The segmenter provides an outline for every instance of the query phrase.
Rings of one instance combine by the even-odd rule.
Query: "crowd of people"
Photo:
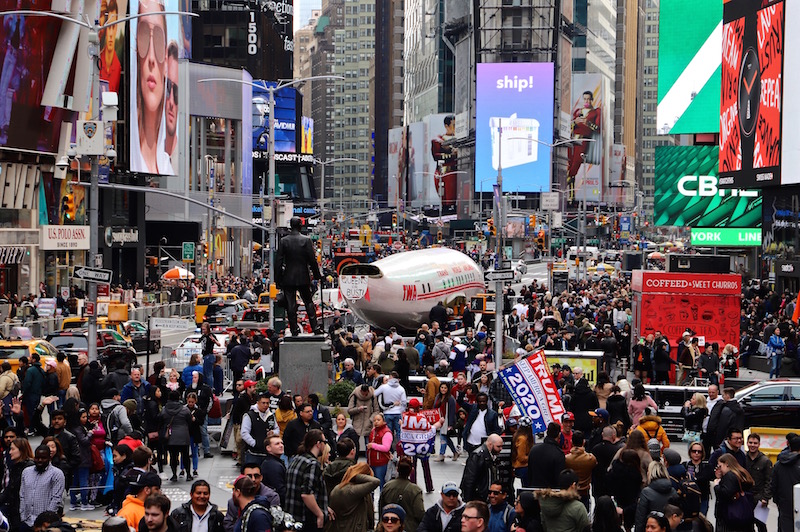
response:
[[[790,318],[794,303],[788,295],[752,292],[743,297],[741,345],[701,347],[692,331],[675,340],[657,334],[637,340],[631,337],[630,288],[624,281],[573,284],[566,294],[552,295],[538,282],[506,295],[508,335],[520,341],[517,357],[523,357],[540,347],[559,350],[588,349],[603,351],[603,368],[591,384],[581,367],[551,367],[566,414],[535,432],[532,420],[519,411],[494,366],[494,341],[489,330],[466,311],[463,336],[447,331],[448,310],[439,304],[412,338],[404,338],[395,330],[366,332],[362,337],[335,318],[329,329],[338,379],[353,382],[347,404],[326,406],[314,392],[305,396],[284,392],[277,376],[260,385],[248,370],[252,341],[277,352],[281,338],[251,338],[234,335],[227,346],[234,392],[226,410],[220,407],[221,382],[210,328],[202,326],[202,350],[181,373],[158,362],[149,376],[140,367],[104,369],[81,358],[76,384],[59,383],[65,360],[43,361],[35,353],[14,373],[6,362],[0,374],[2,449],[0,509],[14,531],[57,529],[64,514],[104,507],[109,517],[103,527],[108,530],[240,532],[282,529],[286,521],[276,513],[277,506],[307,531],[370,530],[440,532],[580,531],[767,530],[759,508],[774,500],[779,511],[779,531],[792,531],[791,485],[800,482],[800,438],[791,433],[775,466],[760,450],[760,435],[752,432],[744,442],[741,410],[724,382],[727,356],[742,366],[756,352],[797,359],[796,334]],[[689,454],[686,461],[671,447],[656,404],[643,385],[670,382],[673,368],[679,384],[698,377],[708,380],[707,394],[695,394],[683,409]],[[209,483],[198,476],[199,459],[211,456],[208,420],[230,417],[232,456],[240,471],[228,500],[212,503]],[[464,462],[461,478],[434,486],[430,462]],[[188,484],[191,498],[177,506],[160,491],[164,483]],[[440,494],[435,504],[425,508],[424,493]],[[713,500],[715,528],[706,519]],[[43,411],[49,412],[49,427],[40,423]]]

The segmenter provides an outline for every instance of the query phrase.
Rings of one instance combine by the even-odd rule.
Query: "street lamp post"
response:
[[[325,189],[325,168],[327,165],[345,161],[358,162],[358,159],[350,157],[342,157],[330,159],[322,160],[318,158],[314,158],[314,163],[321,165],[320,184],[320,205],[322,212],[322,218],[324,221]]]
[[[206,241],[208,246],[208,257],[206,263],[207,270],[206,272],[207,284],[206,289],[210,295],[213,279],[212,273],[215,269],[214,258],[214,252],[213,215],[210,207],[207,211],[207,217],[208,221]],[[208,179],[207,183],[208,189],[208,203],[211,208],[214,204],[215,174],[215,169],[217,160],[216,156],[206,155],[205,158],[207,165],[207,171]]]
[[[99,117],[101,100],[100,91],[100,32],[112,26],[125,23],[131,20],[146,16],[152,16],[153,13],[136,14],[121,18],[101,25],[97,19],[91,25],[87,16],[82,20],[54,12],[27,10],[13,10],[0,12],[3,17],[11,15],[38,16],[45,16],[55,18],[78,25],[88,30],[88,44],[87,51],[92,64],[91,77],[91,111],[97,115],[92,118]],[[89,251],[89,267],[94,268],[102,266],[102,254],[97,253],[98,243],[99,165],[99,155],[91,155],[91,168],[88,215],[90,224]],[[97,283],[89,280],[87,293],[88,303],[94,310],[88,318],[88,336],[90,340],[88,344],[87,355],[90,362],[97,359],[97,342],[93,340],[97,335]],[[163,11],[157,15],[173,15],[200,16],[194,13],[179,11]],[[116,158],[116,152],[113,147],[106,150],[105,156],[110,159]]]
[[[438,189],[439,199],[440,197],[439,206],[439,223],[441,226],[442,211],[442,207],[443,203],[442,199],[444,194],[444,178],[445,173],[440,180]],[[434,176],[438,174],[432,172],[426,172],[420,171],[413,174],[416,175],[429,175]],[[461,170],[456,170],[452,171],[446,173],[448,174],[469,174],[469,172]]]
[[[273,87],[268,87],[266,83],[258,84],[239,79],[219,78],[207,78],[198,80],[199,83],[210,82],[231,82],[249,86],[267,91],[269,95],[268,147],[269,165],[269,173],[268,192],[271,215],[269,229],[269,242],[270,246],[269,255],[268,290],[271,295],[273,293],[272,286],[275,279],[275,251],[277,246],[276,201],[276,197],[275,140],[274,134],[275,130],[274,114],[275,108],[275,93],[280,90],[304,82],[324,79],[343,80],[342,76],[326,75],[289,80],[280,81]],[[270,328],[274,329],[274,323],[273,300],[270,301],[269,324]]]

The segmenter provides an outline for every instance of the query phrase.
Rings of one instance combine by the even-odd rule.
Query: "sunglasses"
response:
[[[665,516],[665,514],[661,512],[655,511],[653,511],[648,514],[648,517],[653,517],[664,518]]]
[[[692,453],[701,453],[704,451],[701,449],[693,449],[689,451]]]
[[[166,85],[165,83],[166,88],[167,98],[171,95],[174,103],[177,107],[178,103],[178,84],[174,82],[170,79],[166,77]]]
[[[502,491],[496,490],[490,490],[487,492],[491,495],[499,495],[503,493]]]
[[[383,516],[382,518],[382,522],[384,523],[388,523],[395,524],[400,522],[400,518],[395,516]]]
[[[156,61],[161,64],[164,61],[166,53],[166,38],[164,30],[161,26],[155,26],[140,22],[137,32],[137,44],[138,54],[141,59],[146,59],[152,42]]]

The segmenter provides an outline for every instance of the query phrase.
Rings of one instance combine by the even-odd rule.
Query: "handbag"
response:
[[[689,443],[700,442],[702,434],[697,431],[685,430],[685,431],[681,438],[681,441]]]
[[[171,437],[172,431],[172,424],[174,420],[175,416],[173,415],[170,421],[165,430],[165,438],[168,439]]]
[[[90,470],[91,473],[96,473],[101,472],[105,470],[105,464],[103,459],[98,448],[94,445],[90,445],[90,449],[91,459],[92,464]]]
[[[213,419],[218,419],[222,417],[221,405],[218,397],[214,394],[211,407],[208,413],[208,418]]]
[[[726,523],[735,527],[752,527],[754,519],[754,509],[755,505],[752,499],[752,494],[743,490],[739,481],[740,492],[736,493],[727,507],[726,518]]]

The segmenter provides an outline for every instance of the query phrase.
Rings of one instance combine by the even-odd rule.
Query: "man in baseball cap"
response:
[[[425,530],[440,530],[443,532],[461,532],[461,517],[465,504],[460,498],[461,491],[455,483],[451,482],[447,482],[442,487],[440,500],[426,511],[418,529]]]
[[[572,412],[565,412],[561,418],[562,431],[561,432],[561,448],[565,455],[570,454],[572,447],[572,439],[575,416]]]

